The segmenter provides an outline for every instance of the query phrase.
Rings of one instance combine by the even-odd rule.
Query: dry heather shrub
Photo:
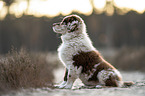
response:
[[[54,68],[58,67],[55,65],[57,64],[48,64],[48,62],[46,62],[46,55],[41,55],[37,56],[33,54],[29,54],[24,50],[23,49],[18,52],[14,50],[11,51],[10,54],[7,55],[6,58],[0,58],[0,91],[2,91],[6,89],[8,90],[12,89],[25,88],[35,88],[46,87],[50,86],[53,82],[54,77],[52,71],[53,73]]]
[[[117,53],[119,54],[115,56],[114,61],[113,63],[117,65],[114,65],[118,68],[122,69],[123,70],[129,71],[130,70],[134,70],[145,71],[145,48],[140,48],[136,49],[130,48],[124,48],[122,49],[121,49],[119,53]]]

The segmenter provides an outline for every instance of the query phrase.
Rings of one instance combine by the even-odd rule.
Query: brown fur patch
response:
[[[100,62],[101,62],[100,54],[95,51],[91,51],[89,52],[79,52],[77,55],[73,56],[73,61],[74,61],[73,65],[78,67],[78,69],[81,65],[83,67],[82,72],[82,73],[86,73],[90,70],[91,71],[93,69],[94,65],[99,63]]]
[[[115,69],[112,65],[105,61],[100,54],[96,51],[92,51],[88,52],[79,52],[77,55],[73,56],[74,63],[73,64],[73,65],[78,67],[78,69],[81,65],[83,67],[82,72],[83,73],[90,75],[90,71],[91,73],[93,69],[97,69],[96,70],[92,76],[92,77],[87,80],[90,81],[98,81],[98,80],[97,76],[100,71],[105,70],[111,69]],[[100,64],[95,68],[93,67],[97,64]]]

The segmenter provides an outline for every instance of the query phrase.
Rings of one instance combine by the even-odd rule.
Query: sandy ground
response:
[[[127,72],[121,71],[122,75],[124,79],[124,81],[134,81],[135,83],[136,84],[128,88],[114,88],[116,87],[111,88],[91,89],[79,89],[78,86],[79,88],[82,84],[80,80],[77,80],[74,85],[73,89],[52,89],[48,88],[34,89],[23,89],[17,92],[12,92],[8,94],[2,95],[3,96],[145,96],[145,74],[140,72]],[[60,72],[58,73],[61,73],[56,75],[56,79],[55,82],[60,82],[60,79],[57,79],[61,77],[63,73],[62,70],[58,70],[54,73]]]

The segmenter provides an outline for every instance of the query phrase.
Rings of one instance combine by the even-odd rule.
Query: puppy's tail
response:
[[[135,84],[134,82],[130,81],[125,81],[123,84],[124,87],[129,87]]]

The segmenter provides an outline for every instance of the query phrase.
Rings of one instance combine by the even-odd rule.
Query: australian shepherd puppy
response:
[[[109,63],[103,59],[103,58],[98,51],[99,50],[96,50],[92,44],[92,43],[86,32],[86,26],[83,20],[79,16],[75,15],[69,15],[71,16],[66,16],[61,22],[53,24],[53,28],[54,32],[62,34],[61,39],[62,39],[62,43],[58,49],[58,54],[59,58],[64,65],[65,65],[66,69],[64,80],[61,84],[56,87],[61,88],[72,88],[72,86],[74,82],[77,78],[81,78],[80,79],[84,85],[89,86],[107,86],[118,87],[122,87],[125,83],[122,81],[122,77],[119,71]],[[127,83],[126,84],[131,84],[131,82]]]

